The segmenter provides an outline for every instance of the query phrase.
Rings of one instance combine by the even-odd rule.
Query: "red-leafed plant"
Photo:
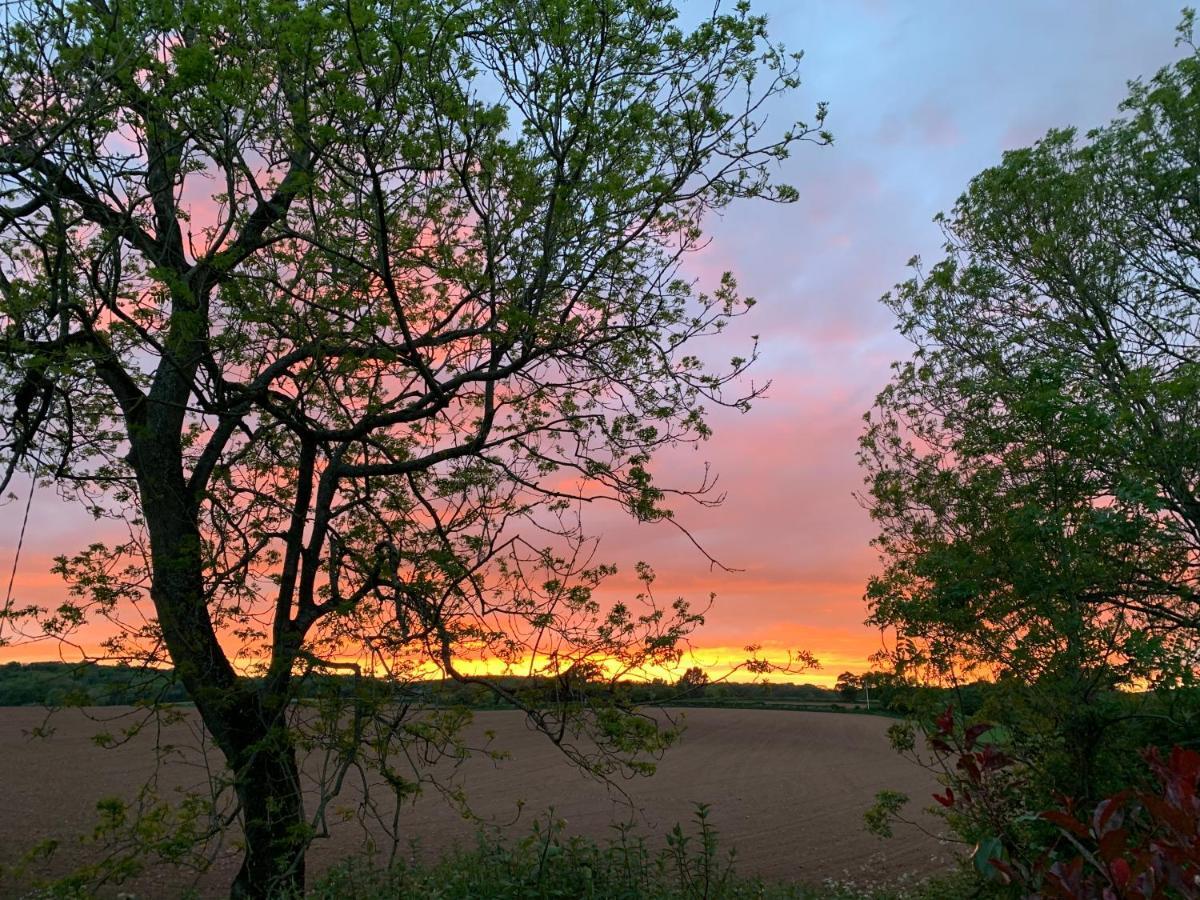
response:
[[[1169,898],[1200,898],[1200,753],[1175,746],[1165,758],[1153,747],[1142,753],[1158,783],[1158,792],[1125,790],[1100,802],[1087,820],[1081,820],[1068,801],[1064,809],[1042,813],[1042,818],[1058,826],[1075,852],[1055,860],[1046,871],[1042,886],[1044,896],[1069,900],[1099,897],[1116,900],[1165,900]]]
[[[953,708],[947,708],[935,721],[927,742],[943,772],[944,792],[932,795],[961,833],[974,833],[978,839],[972,859],[981,875],[1015,886],[1033,896],[1070,900],[1200,900],[1200,752],[1175,746],[1165,757],[1156,747],[1141,752],[1158,786],[1153,789],[1126,789],[1102,800],[1088,812],[1075,798],[1063,798],[1061,808],[1032,815],[1027,810],[1022,766],[985,737],[994,727],[986,722],[959,728]],[[1057,838],[1047,842],[1044,837],[1032,840],[1031,819],[1055,826]]]
[[[929,739],[929,746],[942,758],[957,756],[955,780],[960,784],[960,795],[956,797],[952,784],[947,784],[945,794],[936,794],[932,797],[944,807],[963,810],[964,806],[974,806],[976,812],[987,814],[1006,812],[1000,806],[995,789],[997,779],[1002,777],[1006,783],[1012,781],[1007,772],[1014,761],[992,743],[980,743],[980,739],[994,727],[989,723],[979,723],[966,727],[960,735],[955,727],[954,707],[948,707],[935,721],[936,731]]]
[[[1025,805],[1028,789],[1026,777],[1014,759],[986,737],[995,727],[986,721],[959,728],[954,706],[948,706],[934,721],[934,727],[927,737],[927,743],[934,756],[945,790],[933,796],[957,832],[976,842],[972,857],[976,869],[985,877],[1011,881],[1024,880],[1018,876],[1033,872],[1033,863],[1022,859],[1025,842],[1015,823],[1031,818]]]

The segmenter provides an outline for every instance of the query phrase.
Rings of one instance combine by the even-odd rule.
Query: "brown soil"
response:
[[[686,712],[687,731],[681,744],[669,751],[655,776],[621,783],[635,805],[571,767],[545,737],[529,730],[516,712],[481,712],[473,728],[496,732],[495,746],[511,752],[511,759],[497,764],[485,759],[469,759],[460,770],[473,810],[486,821],[511,822],[522,799],[525,809],[509,834],[525,835],[537,814],[552,806],[569,831],[604,841],[613,835],[612,822],[634,820],[641,834],[662,836],[675,823],[690,820],[696,800],[708,803],[723,847],[736,846],[739,873],[815,883],[830,879],[870,884],[919,876],[943,867],[952,859],[950,847],[912,827],[901,827],[893,839],[884,841],[864,832],[862,815],[879,789],[890,788],[908,793],[920,809],[936,786],[930,776],[893,754],[884,733],[891,720],[859,715],[770,711],[694,709]],[[101,749],[90,738],[102,729],[117,733],[122,723],[101,726],[77,710],[56,715],[53,737],[33,740],[28,734],[46,715],[38,708],[0,708],[0,759],[4,763],[3,794],[7,813],[0,820],[0,865],[10,864],[39,839],[56,838],[62,843],[43,874],[67,871],[98,852],[78,839],[96,824],[95,801],[106,796],[131,797],[153,769],[152,739],[141,736],[117,751]],[[406,833],[418,839],[422,855],[428,857],[453,844],[470,842],[478,825],[465,819],[432,791],[403,813]],[[341,825],[310,851],[310,871],[319,872],[337,860],[361,852],[364,833],[358,825]],[[120,889],[144,897],[176,897],[195,876],[159,866]],[[197,885],[203,896],[222,896],[237,865],[237,852],[228,847]],[[199,784],[204,770],[180,761],[167,766],[159,786]],[[163,739],[182,744],[195,741],[186,729],[176,725]],[[0,881],[0,896],[21,896],[23,884]],[[111,716],[114,710],[93,710],[94,715]]]

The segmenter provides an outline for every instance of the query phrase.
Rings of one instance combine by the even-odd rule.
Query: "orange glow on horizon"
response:
[[[755,656],[779,667],[778,671],[761,674],[753,673],[744,668],[748,655],[744,647],[700,644],[690,648],[677,666],[649,668],[626,676],[629,681],[650,681],[656,679],[674,682],[690,667],[697,666],[705,671],[711,681],[791,683],[833,687],[840,673],[846,671],[862,672],[868,668],[865,655],[844,652],[814,653],[821,664],[820,669],[787,668],[790,658],[786,649],[760,649]],[[49,638],[33,642],[0,647],[0,663],[68,662],[76,663],[88,660],[105,664],[100,645],[88,643],[61,644]],[[459,658],[454,664],[461,674],[471,677],[507,676],[525,676],[531,674],[527,660],[515,665],[504,665],[500,661]],[[414,680],[440,680],[445,677],[440,668],[428,661],[415,669]],[[354,662],[355,658],[347,655],[330,660],[336,663]],[[612,675],[613,667],[600,664],[606,675]],[[242,660],[242,669],[249,668],[254,663]]]
[[[714,606],[705,613],[706,624],[692,635],[678,666],[633,673],[630,678],[676,680],[688,667],[699,666],[712,680],[792,682],[832,686],[842,671],[862,672],[871,669],[869,658],[882,647],[879,634],[863,626],[862,588],[866,578],[856,578],[854,572],[868,567],[865,553],[851,559],[845,569],[808,573],[788,573],[766,570],[731,573],[697,570],[694,565],[676,565],[660,570],[655,592],[662,602],[679,595],[700,600],[711,589],[718,595]],[[60,645],[54,640],[20,641],[0,648],[0,661],[75,661],[102,656],[100,645],[112,628],[102,620],[87,624],[73,635],[74,644]],[[61,603],[67,588],[59,576],[51,573],[53,554],[38,545],[23,552],[14,589],[14,605],[38,604],[53,609]],[[506,667],[500,663],[472,661],[468,652],[455,662],[465,675],[531,674],[528,658]],[[629,566],[622,566],[619,574],[605,582],[600,592],[606,601],[626,600],[638,587]],[[786,670],[759,675],[743,668],[748,656],[746,645],[758,645],[757,657]],[[790,650],[810,652],[822,665],[816,670],[786,671]],[[427,662],[418,677],[442,677],[439,669]],[[231,655],[238,653],[235,645],[226,646]],[[242,659],[241,664],[248,668],[253,661]],[[12,636],[7,626],[2,636]]]

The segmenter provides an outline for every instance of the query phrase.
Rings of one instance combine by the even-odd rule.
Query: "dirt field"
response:
[[[496,746],[509,750],[513,758],[500,764],[473,758],[463,768],[465,786],[475,813],[498,822],[512,820],[519,798],[526,806],[512,833],[525,834],[537,812],[553,806],[569,830],[603,840],[612,834],[610,823],[634,818],[643,834],[659,834],[691,816],[693,800],[709,803],[724,846],[737,845],[739,872],[768,878],[819,882],[827,878],[865,882],[890,881],[935,870],[949,862],[950,849],[913,828],[904,828],[886,842],[864,832],[861,815],[878,789],[891,788],[909,793],[919,809],[936,787],[929,777],[892,754],[884,734],[890,719],[866,716],[776,711],[699,709],[686,712],[687,731],[682,743],[668,753],[655,776],[625,783],[636,807],[636,813],[605,788],[575,771],[543,736],[529,731],[517,713],[479,712],[474,728],[495,730]],[[50,739],[30,739],[27,733],[45,716],[38,708],[0,708],[0,736],[5,814],[0,820],[0,863],[11,863],[22,849],[47,836],[63,841],[53,867],[59,871],[88,857],[77,837],[95,825],[95,802],[104,796],[131,795],[152,769],[151,742],[140,737],[120,750],[101,750],[90,739],[101,727],[76,711],[57,715]],[[431,794],[403,813],[407,828],[428,856],[455,842],[470,842],[477,825],[462,818],[439,797]],[[314,873],[362,848],[362,830],[349,824],[315,846],[309,858]],[[143,897],[172,897],[193,879],[181,872],[158,868],[122,889]],[[221,896],[236,867],[236,855],[229,850],[197,885],[204,896]],[[201,773],[196,768],[180,764],[165,773],[165,783],[194,784]],[[20,896],[20,885],[0,883],[0,896]],[[186,729],[177,729],[168,740],[187,741]]]

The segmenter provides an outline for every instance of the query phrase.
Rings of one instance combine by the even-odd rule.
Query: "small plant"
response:
[[[710,820],[710,805],[698,802],[695,806],[694,820],[699,829],[695,838],[685,833],[680,824],[676,824],[668,836],[668,845],[678,879],[679,895],[700,900],[708,900],[724,896],[732,874],[735,851],[731,849],[725,859],[721,859],[718,850],[718,834]]]
[[[1037,852],[1031,858],[1030,823],[1036,822],[1036,812],[1028,808],[1029,785],[1023,768],[990,737],[995,727],[987,722],[965,724],[951,705],[934,719],[925,739],[933,760],[917,754],[915,728],[907,722],[890,726],[888,736],[894,750],[937,773],[945,791],[932,795],[946,821],[962,840],[975,845],[970,858],[978,875],[989,881],[1008,879],[993,864],[998,859],[1021,871],[1032,871]],[[875,805],[864,813],[868,831],[890,838],[892,822],[909,822],[900,814],[910,798],[893,790],[877,793]]]

